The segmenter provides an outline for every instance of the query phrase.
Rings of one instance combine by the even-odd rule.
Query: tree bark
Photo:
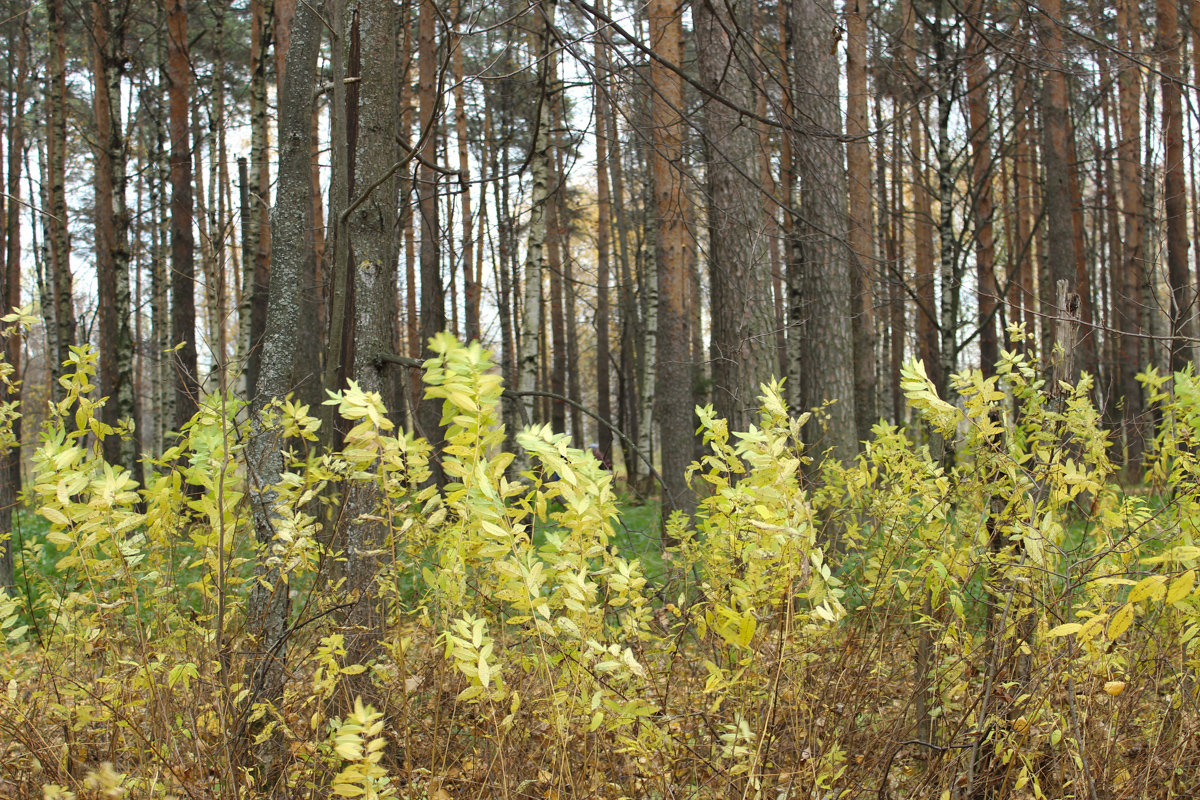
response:
[[[303,262],[310,252],[305,245],[305,231],[311,223],[310,176],[310,124],[322,22],[311,4],[303,3],[293,19],[287,74],[280,99],[278,198],[271,218],[273,247],[271,254],[270,297],[258,389],[254,402],[247,448],[247,480],[258,550],[255,579],[252,583],[246,627],[253,640],[247,666],[248,703],[265,702],[280,708],[286,676],[288,621],[290,610],[289,587],[283,580],[278,566],[270,564],[271,548],[276,542],[274,504],[277,498],[276,485],[284,466],[279,430],[266,430],[261,414],[272,398],[282,398],[289,390],[297,339]],[[271,785],[284,765],[285,748],[282,738],[275,734],[255,749],[260,785]]]
[[[1164,155],[1163,199],[1166,231],[1166,256],[1170,298],[1171,339],[1170,366],[1173,371],[1182,370],[1191,360],[1192,343],[1196,336],[1195,316],[1196,312],[1195,293],[1190,285],[1185,178],[1184,170],[1183,123],[1180,52],[1182,41],[1179,29],[1179,3],[1172,0],[1157,0],[1157,26],[1162,98],[1161,114]]]
[[[199,389],[195,337],[195,310],[194,287],[195,279],[192,177],[189,126],[190,68],[189,63],[186,4],[182,0],[168,0],[168,33],[169,122],[171,142],[171,187],[172,335],[175,345],[181,345],[174,355],[176,371],[175,387],[175,429],[180,429],[196,412]]]
[[[852,309],[849,283],[845,280],[850,260],[845,246],[847,223],[847,187],[840,136],[842,113],[839,104],[839,66],[830,36],[837,26],[833,11],[816,0],[793,0],[794,48],[793,81],[795,91],[807,94],[807,103],[796,102],[797,109],[814,132],[797,138],[796,144],[801,192],[796,229],[800,259],[789,276],[791,330],[799,334],[792,346],[798,349],[802,380],[799,409],[817,408],[829,399],[824,428],[814,423],[806,430],[816,453],[828,452],[835,458],[847,461],[856,454],[853,358]]]
[[[70,265],[70,247],[65,186],[67,93],[65,52],[66,22],[64,15],[64,0],[50,0],[47,4],[47,23],[49,63],[49,91],[47,97],[46,146],[48,215],[46,228],[48,249],[53,321],[52,351],[49,357],[53,398],[60,400],[66,390],[57,381],[62,375],[62,363],[69,359],[71,345],[75,344],[76,326],[73,298],[73,281]]]
[[[597,296],[595,313],[597,413],[604,420],[611,420],[610,341],[610,314],[609,303],[611,219],[608,156],[607,103],[608,53],[598,21],[594,42],[594,54],[595,66],[593,90],[595,113],[597,195]],[[598,429],[598,446],[603,457],[611,464],[613,439],[611,429],[601,423]]]
[[[751,109],[755,100],[745,63],[755,61],[735,44],[737,32],[748,27],[749,3],[698,0],[693,9],[699,80],[706,94],[702,107],[701,123],[703,154],[706,165],[705,200],[708,234],[707,264],[711,295],[711,329],[710,352],[713,406],[719,416],[728,420],[731,430],[744,430],[755,415],[760,385],[770,380],[776,361],[773,310],[767,242],[763,229],[763,191],[758,184],[757,131],[717,97]]]
[[[420,224],[420,344],[425,357],[433,357],[428,343],[434,335],[446,328],[445,295],[441,272],[440,228],[437,193],[437,173],[432,166],[437,158],[436,117],[439,105],[438,90],[438,74],[435,45],[435,23],[439,13],[434,0],[420,0],[418,32],[419,109],[420,134],[424,141],[417,170],[417,188]],[[441,403],[424,401],[419,403],[417,416],[420,432],[436,448],[440,443]],[[440,483],[443,477],[435,463],[434,467],[435,479]]]
[[[1113,287],[1119,310],[1117,319],[1120,330],[1119,347],[1119,381],[1122,405],[1126,476],[1133,480],[1140,478],[1142,458],[1148,429],[1143,419],[1145,408],[1141,386],[1135,378],[1143,364],[1140,335],[1143,329],[1141,308],[1145,266],[1144,240],[1145,206],[1141,168],[1141,138],[1139,112],[1141,101],[1140,66],[1132,59],[1118,65],[1119,144],[1118,151],[1123,223],[1123,283]],[[1140,50],[1140,21],[1139,6],[1136,0],[1119,0],[1117,25],[1123,51],[1134,54]]]
[[[129,237],[129,218],[125,196],[127,182],[126,163],[127,155],[121,116],[122,81],[126,60],[124,41],[126,20],[122,15],[114,20],[109,3],[92,2],[93,106],[96,124],[95,169],[96,249],[99,319],[101,393],[111,399],[102,409],[101,418],[106,424],[115,425],[119,420],[137,420],[133,381],[133,344],[130,324]],[[141,476],[136,429],[130,437],[108,437],[103,444],[105,457],[110,463],[122,465],[140,483]]]
[[[1063,280],[1068,281],[1068,294],[1078,292],[1075,242],[1069,181],[1069,173],[1075,158],[1068,117],[1070,97],[1063,61],[1063,38],[1058,23],[1062,13],[1060,0],[1046,0],[1037,18],[1038,34],[1045,68],[1042,77],[1041,107],[1043,180],[1042,185],[1044,211],[1046,219],[1047,251],[1044,255],[1051,287]],[[1077,363],[1070,381],[1078,380]]]
[[[395,4],[389,0],[361,0],[357,7],[357,30],[360,47],[371,56],[362,60],[359,85],[355,158],[356,193],[346,225],[355,266],[353,376],[363,391],[380,393],[387,408],[393,405],[392,382],[386,379],[384,355],[392,352],[392,303],[396,258],[393,229],[398,212],[398,185],[391,165],[395,154],[396,72]],[[355,587],[360,595],[345,617],[353,633],[346,647],[351,663],[366,663],[373,653],[383,630],[376,582],[386,530],[385,523],[376,513],[381,498],[377,482],[357,481],[347,490],[340,518],[345,526],[341,538],[346,556],[345,574],[348,586]],[[357,679],[350,694],[363,693],[369,686],[369,680]]]
[[[683,219],[683,79],[673,68],[683,67],[682,12],[672,0],[651,0],[648,9],[651,48],[663,61],[653,60],[650,67],[651,162],[655,220],[654,270],[657,295],[649,298],[656,319],[654,341],[646,343],[645,364],[655,364],[654,386],[643,386],[643,392],[656,399],[654,411],[660,433],[663,484],[663,516],[677,510],[689,515],[695,512],[695,499],[683,476],[691,457],[695,425],[692,404],[689,347],[686,314],[688,232]],[[643,416],[641,423],[647,431],[650,421]]]
[[[983,25],[983,6],[976,0],[969,12],[976,18],[967,41],[967,76],[968,110],[972,159],[972,185],[978,303],[977,322],[979,333],[980,367],[985,376],[993,375],[1000,351],[1000,339],[997,332],[997,308],[999,292],[995,274],[993,172],[987,79],[987,64],[984,54],[985,42],[974,25]]]
[[[848,177],[850,273],[853,315],[854,393],[856,441],[871,439],[871,430],[877,420],[877,375],[874,279],[877,262],[872,224],[871,159],[868,139],[867,38],[867,16],[869,12],[869,0],[846,0],[847,48],[846,64],[847,86],[846,134],[849,138],[846,147]]]
[[[535,5],[533,14],[538,15],[536,48],[542,67],[540,84],[541,90],[537,105],[537,117],[534,121],[534,143],[529,165],[531,182],[530,197],[531,208],[525,260],[518,377],[518,389],[522,392],[531,392],[537,388],[539,371],[543,357],[541,346],[543,280],[546,271],[545,250],[547,235],[547,208],[550,190],[551,139],[550,134],[556,77],[554,61],[550,56],[550,29],[553,24],[555,9],[554,0]],[[536,398],[522,394],[525,413],[523,424],[533,424],[538,418]],[[518,454],[518,462],[524,458]]]

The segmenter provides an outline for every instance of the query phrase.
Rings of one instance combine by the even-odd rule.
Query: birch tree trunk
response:
[[[120,15],[114,20],[109,3],[92,2],[93,106],[96,124],[95,169],[96,251],[100,339],[104,343],[100,355],[101,390],[111,401],[102,408],[102,420],[113,426],[120,420],[137,420],[133,381],[133,345],[130,321],[131,306],[129,272],[129,216],[125,198],[127,182],[125,137],[121,117],[122,78],[126,19]],[[132,436],[124,438],[110,437],[104,441],[105,460],[125,467],[139,483],[142,477],[136,428]]]
[[[542,286],[546,267],[544,250],[546,245],[551,151],[550,131],[552,119],[553,94],[556,84],[555,64],[550,55],[550,32],[555,12],[555,0],[543,0],[535,6],[534,13],[539,14],[537,48],[541,64],[541,92],[538,100],[533,149],[529,164],[531,181],[530,198],[531,208],[524,271],[518,378],[518,391],[526,392],[536,391],[541,357],[539,336],[542,326]],[[532,424],[538,420],[536,397],[522,394],[521,402],[525,410],[523,424]],[[524,457],[518,454],[518,461],[524,464]]]
[[[48,172],[46,180],[48,213],[46,226],[53,318],[53,334],[51,338],[50,371],[53,398],[60,401],[65,391],[58,381],[62,374],[62,363],[70,359],[69,347],[76,342],[76,322],[73,300],[73,280],[70,268],[70,243],[65,191],[66,138],[66,111],[67,104],[65,52],[66,22],[64,15],[64,0],[50,0],[47,4],[47,23],[49,63],[49,89],[47,100],[46,160]]]

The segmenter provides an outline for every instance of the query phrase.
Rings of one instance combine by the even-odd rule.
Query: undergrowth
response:
[[[1191,797],[1200,791],[1200,728],[1196,684],[1200,389],[1191,373],[1143,376],[1162,423],[1147,463],[1152,493],[1129,494],[1120,487],[1086,377],[1077,387],[1047,387],[1024,355],[1006,352],[993,379],[972,371],[954,377],[957,406],[938,398],[919,363],[905,368],[903,389],[919,421],[907,430],[880,422],[860,458],[844,465],[803,448],[804,417],[789,416],[778,384],[764,386],[757,425],[735,433],[708,408],[697,409],[706,454],[689,473],[701,507],[694,520],[672,517],[661,540],[652,508],[627,508],[599,462],[547,427],[528,428],[517,437],[533,468],[522,480],[512,478],[496,407],[503,391],[486,352],[440,335],[426,370],[426,395],[444,402],[443,490],[428,487],[429,446],[390,427],[379,398],[353,388],[331,399],[352,429],[338,453],[317,447],[319,423],[308,407],[281,401],[266,416],[290,445],[277,491],[275,540],[257,551],[247,485],[245,413],[232,398],[210,397],[172,450],[148,464],[145,487],[101,458],[102,439],[129,434],[98,421],[94,353],[76,349],[37,450],[24,500],[42,527],[27,519],[20,530],[17,587],[0,601],[0,797],[275,797],[518,798]],[[262,651],[246,609],[258,561],[279,569],[291,601],[282,702],[263,702],[245,677]],[[378,573],[368,585],[346,585],[337,534],[345,489],[370,483],[378,502],[364,514],[387,528]],[[357,630],[340,611],[358,602],[375,604],[381,634],[361,664],[348,657]],[[285,754],[282,770],[261,773],[252,754],[275,741]],[[947,442],[935,460],[928,442]]]

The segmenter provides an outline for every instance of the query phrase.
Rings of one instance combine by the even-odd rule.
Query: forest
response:
[[[0,0],[0,798],[485,798],[1062,799],[1187,798],[1200,795],[1200,375],[1200,167],[1200,0],[690,0]]]

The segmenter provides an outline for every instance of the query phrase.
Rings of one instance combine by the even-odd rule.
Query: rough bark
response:
[[[47,166],[47,237],[54,332],[50,357],[52,389],[54,399],[61,399],[65,390],[57,381],[62,374],[61,364],[69,359],[69,347],[75,343],[76,325],[73,298],[73,280],[70,268],[70,246],[65,187],[67,90],[65,56],[66,22],[64,15],[64,0],[50,0],[47,4],[49,87],[47,98],[46,160]]]
[[[1070,295],[1078,291],[1075,242],[1069,181],[1069,172],[1075,158],[1069,123],[1069,89],[1063,63],[1063,39],[1058,24],[1062,12],[1060,0],[1046,0],[1043,4],[1043,13],[1037,16],[1038,33],[1044,65],[1040,103],[1042,130],[1041,138],[1043,173],[1042,190],[1046,229],[1047,250],[1044,255],[1051,286],[1066,279]],[[1078,378],[1077,370],[1071,377],[1072,382]]]
[[[849,211],[848,241],[850,252],[850,276],[853,314],[854,392],[856,440],[863,441],[871,439],[871,429],[877,420],[877,373],[874,280],[877,262],[872,224],[871,159],[868,139],[867,38],[867,16],[869,12],[869,0],[846,0],[847,49],[846,64],[847,86],[846,132],[849,138],[846,146]]]
[[[824,426],[814,424],[806,429],[816,452],[828,452],[835,458],[850,460],[856,453],[853,362],[852,311],[849,283],[845,279],[850,264],[845,244],[847,223],[846,177],[840,136],[842,114],[839,104],[839,68],[831,37],[838,26],[833,10],[816,0],[793,0],[794,50],[793,78],[795,91],[807,95],[805,103],[796,102],[797,110],[814,132],[797,137],[796,143],[801,191],[796,228],[800,258],[789,276],[790,312],[793,331],[799,334],[791,346],[797,348],[803,377],[798,406],[802,409],[816,408],[829,399]]]
[[[420,0],[418,27],[419,115],[420,134],[424,141],[417,171],[417,189],[420,223],[420,343],[426,358],[434,356],[428,345],[432,336],[446,328],[445,294],[441,272],[440,231],[437,191],[437,172],[432,168],[437,158],[436,116],[440,105],[438,95],[438,71],[435,44],[435,23],[439,13],[434,0]],[[420,402],[417,415],[420,433],[436,446],[440,443],[441,404],[437,402]],[[436,478],[441,481],[440,471],[435,468]]]
[[[1191,360],[1192,341],[1196,334],[1195,313],[1195,294],[1190,285],[1185,178],[1180,50],[1182,41],[1179,29],[1179,4],[1174,0],[1157,0],[1157,27],[1162,99],[1161,112],[1164,159],[1163,201],[1166,233],[1166,257],[1170,299],[1171,340],[1170,365],[1172,370],[1182,370]]]
[[[279,176],[277,199],[271,218],[273,247],[271,255],[270,296],[259,379],[247,448],[247,480],[259,557],[250,596],[246,627],[252,639],[247,666],[248,703],[266,702],[280,708],[286,676],[288,620],[290,611],[289,590],[276,566],[268,561],[276,539],[273,506],[278,495],[274,489],[284,465],[278,431],[264,428],[261,413],[271,398],[281,398],[288,392],[297,339],[303,262],[309,252],[305,246],[305,231],[311,223],[310,180],[310,124],[321,30],[321,19],[310,4],[299,6],[291,30],[292,46],[288,55],[288,70],[280,99]],[[282,768],[285,750],[279,735],[269,737],[254,750],[261,785],[272,785]]]
[[[650,298],[656,317],[654,344],[648,342],[645,364],[655,364],[654,385],[642,387],[647,396],[657,396],[653,412],[660,435],[664,517],[675,509],[689,515],[695,512],[695,499],[683,476],[691,457],[694,431],[686,308],[688,249],[691,245],[684,220],[682,144],[683,134],[683,78],[671,68],[683,66],[681,9],[671,0],[651,0],[648,9],[651,48],[663,61],[653,60],[650,69],[651,161],[655,222],[654,271],[657,296]],[[643,416],[642,425],[648,430],[650,421]]]
[[[598,416],[605,420],[611,420],[610,341],[610,314],[609,303],[611,219],[611,201],[609,184],[607,115],[604,110],[608,102],[606,83],[608,76],[608,54],[598,22],[594,45],[595,67],[594,88],[597,192],[597,293],[595,317],[597,410]],[[612,429],[601,423],[598,430],[598,443],[601,454],[610,464],[612,457]]]
[[[191,74],[189,63],[186,3],[181,0],[169,0],[167,5],[168,19],[168,71],[171,188],[172,338],[179,348],[174,354],[175,372],[175,428],[180,429],[196,412],[199,389],[195,337],[195,266],[194,255],[192,173],[189,128],[189,105]]]
[[[125,198],[127,182],[127,153],[121,117],[122,81],[126,63],[124,40],[126,20],[123,15],[113,16],[109,3],[92,2],[92,48],[93,108],[96,126],[95,167],[96,252],[99,320],[101,393],[111,399],[101,410],[102,421],[113,426],[120,420],[137,420],[133,381],[133,354],[129,270],[129,216]],[[136,429],[131,437],[109,437],[104,444],[105,459],[127,469],[137,481],[141,478]]]
[[[997,307],[999,292],[995,275],[993,171],[987,78],[987,65],[983,50],[985,43],[973,26],[967,42],[967,87],[972,166],[972,185],[978,303],[977,322],[979,333],[980,367],[985,375],[992,375],[999,357],[1000,341],[997,331]],[[981,6],[977,1],[971,11],[977,17],[976,26],[983,23]]]
[[[1118,151],[1123,223],[1123,282],[1113,288],[1119,312],[1116,319],[1121,332],[1119,340],[1119,382],[1123,405],[1122,412],[1126,469],[1132,479],[1139,478],[1148,427],[1143,419],[1145,407],[1141,387],[1135,378],[1143,365],[1140,335],[1143,330],[1142,311],[1142,290],[1145,268],[1144,236],[1145,206],[1140,160],[1141,144],[1139,113],[1141,102],[1140,66],[1131,59],[1118,64],[1119,145]],[[1140,15],[1137,0],[1120,0],[1117,23],[1123,51],[1135,54],[1140,47]]]
[[[755,102],[746,63],[755,63],[736,35],[748,25],[749,3],[725,3],[720,0],[699,0],[693,7],[699,81],[707,96],[702,104],[701,127],[706,180],[704,184],[708,234],[707,266],[711,292],[711,329],[710,352],[713,405],[718,415],[728,420],[732,430],[743,430],[754,417],[760,385],[771,379],[776,360],[769,258],[763,224],[763,194],[758,184],[757,131],[718,97],[750,109]]]
[[[363,59],[359,84],[354,172],[358,194],[353,199],[346,226],[354,259],[354,377],[363,391],[379,393],[389,409],[393,402],[391,381],[386,379],[384,356],[392,351],[392,325],[391,314],[396,257],[392,229],[398,213],[398,188],[393,168],[396,100],[394,83],[396,63],[395,6],[390,0],[362,0],[357,7],[357,31],[360,47],[372,57]],[[357,480],[345,495],[341,517],[345,525],[340,543],[344,545],[346,583],[358,592],[357,601],[347,613],[346,622],[353,634],[347,642],[348,658],[354,663],[364,663],[371,656],[381,633],[382,616],[376,583],[387,524],[375,513],[381,499],[377,482]],[[369,680],[351,683],[360,694],[369,684]]]
[[[550,33],[555,11],[555,1],[538,3],[534,10],[538,32],[536,48],[541,64],[541,93],[537,103],[537,117],[534,121],[534,144],[529,162],[531,207],[524,270],[522,314],[520,332],[518,388],[522,392],[531,392],[537,388],[539,368],[543,357],[539,338],[542,326],[542,302],[543,284],[546,268],[544,251],[547,237],[547,209],[550,191],[551,137],[552,106],[556,81],[554,61],[550,56]],[[531,424],[538,420],[536,397],[522,394],[525,417],[522,424]]]

